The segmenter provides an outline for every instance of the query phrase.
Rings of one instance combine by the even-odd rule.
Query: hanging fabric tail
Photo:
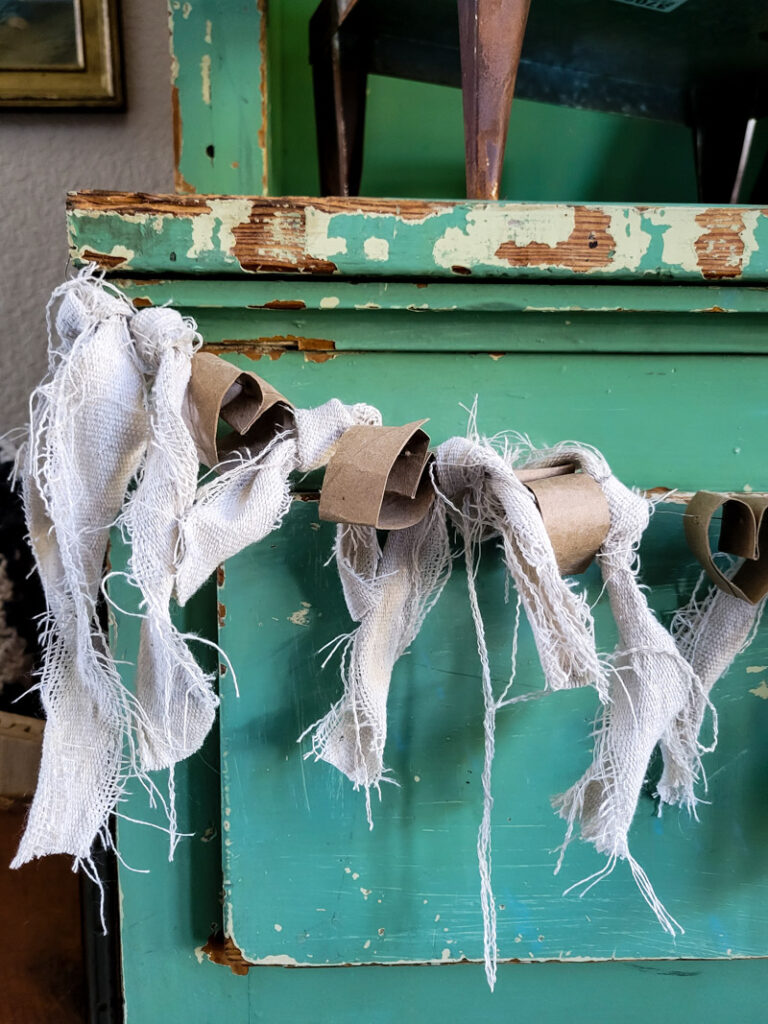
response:
[[[218,701],[212,686],[212,677],[202,671],[171,619],[170,602],[174,581],[180,521],[194,501],[197,482],[198,462],[195,445],[181,413],[189,379],[192,354],[201,343],[195,324],[168,307],[143,309],[132,318],[131,329],[138,355],[153,380],[149,398],[150,434],[147,452],[138,486],[125,506],[121,521],[131,542],[130,579],[141,590],[143,614],[136,674],[136,694],[146,716],[137,730],[142,767],[146,770],[169,768],[200,748],[213,722]],[[172,847],[175,840],[175,814],[172,790],[169,811]]]
[[[143,455],[147,428],[144,379],[134,356],[128,325],[134,309],[86,270],[53,293],[51,302],[62,299],[55,321],[60,343],[49,350],[49,377],[32,395],[29,435],[22,461],[23,488],[29,536],[49,608],[42,632],[43,663],[39,687],[47,721],[37,788],[24,834],[12,866],[17,867],[33,858],[54,853],[66,853],[89,865],[91,849],[97,836],[110,845],[108,820],[130,775],[139,772],[131,740],[131,723],[140,713],[121,681],[98,618],[97,603],[109,533]]]
[[[365,404],[347,406],[334,399],[317,408],[309,410],[293,409],[295,428],[278,434],[252,458],[232,462],[219,477],[199,487],[194,503],[181,520],[180,547],[175,583],[178,602],[183,605],[221,563],[279,527],[291,504],[289,477],[293,471],[307,472],[325,464],[339,438],[350,426],[380,423],[381,417],[377,410]]]
[[[417,636],[424,619],[439,597],[451,571],[451,555],[444,510],[439,502],[434,502],[424,519],[413,526],[389,532],[382,552],[373,527],[343,525],[338,527],[335,554],[349,613],[360,624],[347,639],[342,660],[343,696],[320,721],[306,731],[312,733],[312,755],[333,765],[353,781],[355,788],[364,787],[369,827],[373,827],[370,799],[371,787],[379,791],[381,782],[387,780],[383,759],[387,730],[387,702],[393,666]]]
[[[603,701],[607,693],[606,672],[595,648],[594,625],[586,597],[573,589],[561,576],[550,539],[532,493],[516,476],[514,468],[520,468],[522,449],[510,448],[502,455],[486,440],[453,438],[439,447],[436,456],[438,486],[467,545],[474,547],[483,539],[497,535],[501,540],[504,562],[516,586],[533,633],[548,689],[555,690],[594,684]],[[539,465],[539,459],[529,456],[524,465]]]
[[[603,700],[607,690],[605,672],[595,648],[594,626],[586,597],[575,592],[561,577],[554,551],[532,493],[515,474],[514,468],[521,451],[507,447],[501,455],[490,443],[473,436],[469,439],[454,438],[439,447],[436,458],[438,485],[463,541],[470,606],[475,626],[484,702],[485,757],[482,778],[484,800],[477,844],[484,932],[484,958],[487,981],[493,992],[497,975],[496,910],[491,874],[492,767],[495,750],[496,713],[509,702],[507,695],[514,681],[518,626],[521,606],[529,619],[544,673],[546,689],[555,690],[593,684]],[[496,697],[493,692],[487,642],[475,584],[481,540],[499,536],[506,568],[517,588],[518,600],[510,680],[503,693]]]
[[[626,859],[642,894],[664,929],[673,936],[680,925],[670,916],[656,896],[648,878],[629,852],[628,834],[653,750],[695,696],[701,693],[701,685],[694,671],[677,649],[671,636],[660,624],[649,607],[637,579],[637,549],[650,516],[650,502],[625,487],[611,472],[603,457],[591,448],[563,445],[552,454],[572,458],[601,485],[611,512],[611,527],[598,558],[620,638],[614,656],[610,703],[604,709],[597,729],[593,762],[579,782],[552,802],[569,825],[556,870],[560,869],[566,848],[578,823],[582,837],[610,858],[604,869],[585,881],[583,893],[613,869],[618,859]]]
[[[760,621],[765,605],[765,598],[755,605],[713,586],[701,601],[696,595],[704,578],[703,574],[689,603],[677,612],[670,628],[678,649],[700,680],[700,686],[691,690],[688,703],[666,731],[660,742],[664,768],[657,789],[658,796],[664,803],[682,806],[694,814],[697,801],[694,789],[700,774],[700,754],[714,750],[717,742],[717,717],[709,697],[712,687],[727,671],[734,659],[750,645]],[[707,710],[711,711],[713,718],[713,737],[709,746],[702,745],[699,736]]]

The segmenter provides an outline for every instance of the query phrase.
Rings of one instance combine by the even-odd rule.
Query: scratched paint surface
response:
[[[170,264],[176,273],[225,274],[292,273],[377,277],[411,276],[461,278],[588,278],[760,282],[768,278],[768,217],[762,209],[746,207],[711,208],[691,206],[645,207],[632,206],[351,199],[257,199],[238,196],[159,197],[114,193],[77,193],[70,195],[68,220],[71,255],[77,263],[94,260],[112,271],[165,274]]]
[[[421,962],[479,958],[482,952],[475,839],[480,810],[481,706],[476,654],[460,565],[416,643],[394,671],[387,759],[401,787],[385,787],[372,834],[366,828],[362,798],[329,766],[303,761],[295,740],[341,693],[336,665],[320,670],[319,647],[350,627],[336,578],[323,564],[331,546],[332,527],[317,523],[314,504],[297,502],[281,532],[229,562],[219,599],[225,607],[220,639],[239,675],[240,699],[224,684],[221,717],[226,929],[248,959],[268,963]],[[660,930],[623,867],[584,899],[560,896],[565,887],[597,870],[604,861],[585,843],[571,846],[561,876],[551,874],[564,827],[549,808],[549,798],[574,782],[588,762],[595,695],[589,691],[551,696],[506,712],[499,720],[495,773],[494,860],[500,956],[510,958],[723,957],[768,954],[768,920],[762,850],[768,837],[763,805],[768,705],[755,691],[764,677],[745,668],[768,664],[766,642],[760,639],[717,689],[721,744],[707,762],[712,804],[701,807],[699,824],[672,810],[657,819],[650,796],[642,797],[631,839],[633,850],[686,934],[674,943]],[[388,423],[428,415],[434,441],[463,429],[465,405],[479,392],[482,429],[512,427],[530,432],[536,442],[576,436],[603,448],[619,474],[633,485],[754,489],[764,463],[766,365],[761,358],[579,357],[415,355],[342,355],[320,366],[296,352],[258,369],[299,405],[313,405],[332,395],[379,404]],[[653,520],[641,556],[657,609],[666,616],[687,597],[696,574],[683,540],[679,506],[663,506]],[[503,601],[503,579],[489,549],[480,578],[497,686],[508,674],[512,611]],[[542,684],[527,629],[522,630],[519,669],[520,691]],[[613,631],[593,568],[588,576],[602,647],[610,650]]]
[[[216,0],[173,0],[169,3],[172,55],[172,86],[176,190],[183,193],[217,191],[235,193],[267,194],[268,178],[266,106],[267,102],[265,46],[263,5],[256,2],[239,4],[236,10],[224,10]]]

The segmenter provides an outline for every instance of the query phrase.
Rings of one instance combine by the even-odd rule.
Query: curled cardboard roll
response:
[[[340,523],[368,525],[384,529],[402,529],[415,524],[423,518],[434,498],[434,490],[428,469],[432,458],[429,452],[429,436],[421,429],[424,419],[400,427],[354,426],[345,431],[327,465],[319,503],[319,519]]]
[[[551,467],[561,472],[534,477],[537,470],[522,470],[517,474],[534,496],[554,551],[558,568],[563,575],[579,574],[586,570],[603,544],[610,527],[610,514],[608,505],[600,485],[590,475],[574,472],[575,466]]]
[[[294,424],[293,407],[282,395],[256,374],[245,371],[210,353],[200,352],[193,356],[191,374],[184,409],[184,419],[195,441],[200,461],[211,468],[237,450],[244,450],[253,456],[278,434],[292,428]],[[217,437],[220,417],[231,429],[231,433]]]
[[[684,520],[686,538],[691,549],[714,584],[733,596],[755,605],[768,594],[768,519],[765,515],[768,504],[768,497],[753,495],[734,495],[699,490],[688,504]],[[746,559],[730,580],[714,561],[710,540],[710,524],[718,510],[722,510],[718,550]]]

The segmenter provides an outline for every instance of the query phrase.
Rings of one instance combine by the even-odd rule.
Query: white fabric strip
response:
[[[127,327],[134,309],[85,273],[55,291],[51,301],[62,300],[55,323],[60,343],[51,342],[49,377],[32,395],[29,436],[22,462],[24,495],[30,539],[49,609],[42,633],[43,661],[39,689],[47,720],[38,784],[22,840],[12,867],[51,853],[68,853],[87,866],[95,837],[110,845],[108,821],[130,775],[138,771],[131,728],[140,715],[113,662],[96,610],[109,532],[143,455],[147,428],[145,384]]]

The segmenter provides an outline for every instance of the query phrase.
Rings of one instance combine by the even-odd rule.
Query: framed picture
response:
[[[117,0],[0,0],[0,107],[99,107],[122,108],[123,96]]]

